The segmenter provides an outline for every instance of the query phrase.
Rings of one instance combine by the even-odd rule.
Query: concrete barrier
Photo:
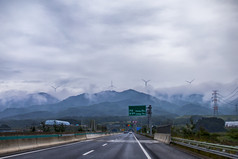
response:
[[[41,147],[57,145],[58,144],[62,144],[66,143],[79,141],[83,140],[96,138],[105,136],[112,135],[113,134],[95,133],[91,133],[89,134],[84,133],[80,134],[57,134],[43,135],[39,135],[19,136],[10,136],[0,137],[0,154],[15,152],[19,151],[24,150],[32,149]]]
[[[42,147],[46,146],[55,145],[59,143],[59,137],[58,136],[56,137],[48,137],[36,138],[36,146],[38,147]]]
[[[24,139],[17,139],[18,141],[19,150],[32,149],[36,148],[37,147],[37,143],[35,138],[26,138]]]
[[[10,136],[0,137],[0,154],[8,153],[13,152],[29,149],[32,149],[43,146],[47,146],[57,144],[59,140],[57,134],[53,135],[38,135],[20,136]]]
[[[100,134],[96,133],[91,133],[93,134],[86,134],[86,138],[89,139],[91,139],[100,137],[107,136],[105,134],[101,134],[100,132]]]
[[[5,140],[0,140],[0,154],[11,152],[19,151],[19,147],[18,140],[7,140],[3,141]]]
[[[171,140],[171,134],[159,133],[155,133],[154,135],[154,139],[167,144],[170,144]]]

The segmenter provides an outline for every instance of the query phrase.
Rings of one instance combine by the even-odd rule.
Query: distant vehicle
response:
[[[67,121],[53,120],[46,120],[45,123],[45,125],[62,125],[62,124],[67,126],[71,124]]]
[[[128,131],[124,131],[124,134],[128,134]]]
[[[131,130],[129,133],[130,134],[132,134]]]

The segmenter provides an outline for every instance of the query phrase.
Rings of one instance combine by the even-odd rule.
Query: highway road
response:
[[[4,157],[0,157],[0,159],[194,159],[198,158],[187,153],[180,151],[175,148],[170,146],[151,139],[140,135],[131,133],[132,134],[120,134],[109,136],[88,140],[57,146],[38,150],[21,153]]]

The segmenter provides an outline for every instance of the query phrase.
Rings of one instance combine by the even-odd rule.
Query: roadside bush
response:
[[[196,132],[196,136],[198,137],[209,138],[210,137],[210,133],[207,131],[205,131],[207,130],[202,127],[200,127],[200,130]]]
[[[66,128],[65,125],[62,124],[58,125],[55,124],[53,125],[55,132],[64,132]]]
[[[238,129],[230,129],[228,132],[228,136],[229,136],[234,139],[238,139]]]
[[[43,132],[50,132],[50,127],[45,125],[45,122],[41,122],[41,125],[40,130],[41,128]]]

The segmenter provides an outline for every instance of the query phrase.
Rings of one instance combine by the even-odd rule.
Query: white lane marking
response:
[[[106,146],[108,144],[106,143],[101,146]]]
[[[146,155],[147,159],[151,159],[151,158],[144,148],[143,147],[139,141],[135,136],[134,133],[133,135],[135,139],[138,143],[145,155]]]
[[[4,159],[20,156],[30,154],[43,151],[48,150],[54,149],[57,148],[69,146],[77,144],[83,142],[87,142],[92,141],[94,140],[84,140],[86,141],[82,141],[74,143],[63,145],[52,147],[38,150],[27,152],[13,155],[2,157],[0,157],[0,159]]]
[[[90,150],[90,151],[83,154],[84,156],[89,154],[93,152],[94,152],[94,150]]]
[[[105,141],[107,140],[101,140],[103,143],[103,141],[107,142],[111,142],[114,143],[112,142],[119,143],[137,143],[137,141],[135,140],[111,140]],[[152,144],[161,143],[159,141],[149,140],[141,140],[140,143],[145,143]]]

